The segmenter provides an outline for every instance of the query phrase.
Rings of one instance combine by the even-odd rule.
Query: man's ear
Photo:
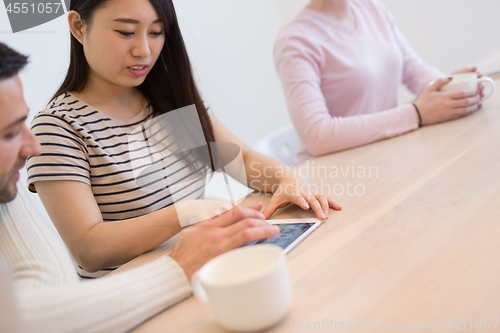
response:
[[[79,13],[73,10],[68,13],[68,21],[70,30],[72,35],[82,44],[83,44],[84,29],[84,25],[81,19],[81,17]]]

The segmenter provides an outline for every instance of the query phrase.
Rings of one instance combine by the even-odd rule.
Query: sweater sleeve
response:
[[[0,255],[6,259],[13,273],[17,302],[26,332],[121,332],[128,331],[155,314],[189,296],[191,292],[191,287],[181,267],[170,257],[164,256],[150,263],[123,273],[105,278],[86,281],[79,281],[66,248],[53,227],[42,218],[23,187],[18,185],[19,193],[15,200],[7,204],[0,204]]]
[[[291,119],[299,136],[310,152],[316,156],[356,147],[386,138],[395,136],[418,128],[418,118],[413,106],[408,104],[370,114],[365,114],[343,117],[331,116],[321,89],[321,53],[315,50],[315,44],[305,37],[288,36],[284,32],[276,42],[274,53],[276,67],[282,83]]]
[[[164,256],[150,263],[129,271],[109,277],[71,285],[51,286],[43,288],[18,290],[18,301],[22,319],[28,332],[45,332],[49,333],[66,332],[123,332],[128,331],[159,312],[189,296],[190,292],[190,286],[182,270],[172,258]]]

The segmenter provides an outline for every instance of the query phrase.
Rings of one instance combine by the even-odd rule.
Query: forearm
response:
[[[333,117],[321,110],[313,112],[301,112],[301,110],[294,110],[292,117],[298,133],[309,150],[313,155],[318,156],[335,152],[360,146],[379,140],[395,136],[412,130],[418,128],[418,118],[415,110],[411,104],[407,104],[391,109],[373,113],[346,117]]]
[[[235,179],[242,183],[246,183],[250,188],[264,192],[271,193],[283,177],[293,175],[293,170],[286,165],[275,159],[265,155],[258,153],[251,149],[224,127],[220,121],[212,114],[211,119],[214,130],[214,134],[217,142],[232,142],[240,147],[240,155],[224,168],[224,171]]]
[[[247,177],[247,183],[250,188],[268,193],[273,193],[281,179],[288,177],[294,177],[294,170],[286,165],[275,159],[266,155],[261,154],[254,151],[249,151],[244,158]]]
[[[91,272],[106,268],[123,264],[140,255],[155,248],[162,243],[174,236],[182,230],[174,205],[143,216],[126,220],[113,222],[104,222],[98,223],[88,230],[88,231],[81,241],[75,258],[80,265],[86,270]]]
[[[82,283],[33,289],[23,289],[18,291],[18,302],[24,324],[28,332],[48,332],[52,333],[77,332],[124,332],[130,330],[155,314],[189,296],[191,291],[189,283],[182,270],[174,260],[168,257],[162,257],[150,263],[129,271],[100,279]]]

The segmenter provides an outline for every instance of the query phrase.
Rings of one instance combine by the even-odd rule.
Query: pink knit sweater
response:
[[[306,7],[292,22],[282,29],[275,44],[275,63],[282,82],[291,119],[303,143],[295,162],[300,163],[311,157],[330,153],[366,144],[413,130],[418,127],[418,117],[412,104],[397,106],[398,87],[402,82],[415,94],[420,95],[431,81],[444,75],[421,60],[408,44],[396,25],[390,13],[376,0],[351,0],[350,5],[356,21],[356,28],[350,28],[322,13]]]

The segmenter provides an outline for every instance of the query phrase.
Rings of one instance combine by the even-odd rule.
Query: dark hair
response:
[[[21,54],[10,48],[6,45],[0,42],[0,79],[4,79],[9,78],[18,74],[20,70],[24,68],[27,63],[28,57]]]
[[[195,104],[206,142],[215,142],[212,125],[206,109],[196,86],[193,76],[190,62],[180,29],[172,0],[149,0],[156,11],[163,24],[165,33],[165,44],[155,64],[144,81],[138,88],[152,108],[154,117],[190,105]],[[82,45],[75,37],[71,35],[71,47],[69,68],[65,80],[52,98],[51,102],[66,91],[81,91],[87,82],[89,67]],[[109,0],[71,0],[70,10],[78,12],[83,22],[90,26],[95,12],[109,2]],[[209,165],[213,166],[212,161],[206,161]]]

